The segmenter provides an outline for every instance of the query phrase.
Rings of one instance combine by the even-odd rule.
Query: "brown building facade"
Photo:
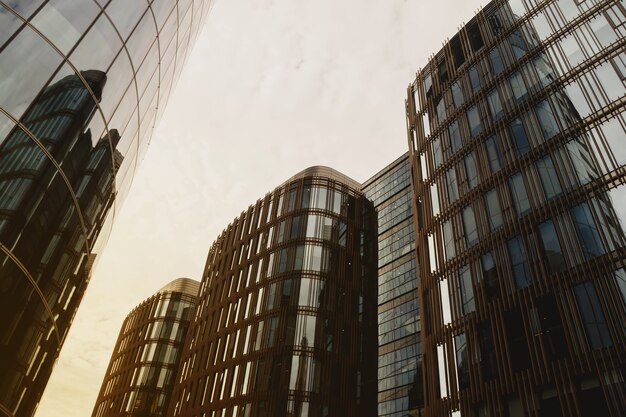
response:
[[[165,416],[175,381],[175,377],[179,364],[187,331],[194,309],[199,288],[199,282],[186,278],[179,278],[169,283],[130,312],[122,326],[91,417],[117,416],[152,417]]]
[[[230,224],[211,246],[202,281],[196,314],[190,328],[174,394],[168,414],[174,416],[197,416],[208,415],[226,417],[374,416],[376,404],[376,319],[374,307],[376,290],[376,267],[375,263],[376,231],[373,207],[360,191],[360,184],[329,168],[314,167],[301,172],[258,201]]]

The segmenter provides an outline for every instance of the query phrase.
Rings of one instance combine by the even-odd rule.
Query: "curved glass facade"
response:
[[[146,416],[161,417],[165,415],[175,379],[183,344],[199,290],[199,282],[184,278],[180,278],[173,281],[136,307],[125,319],[121,329],[92,414],[93,417],[112,416]]]
[[[303,171],[251,206],[230,224],[211,246],[201,286],[197,310],[188,335],[176,386],[168,414],[176,416],[211,415],[225,417],[375,416],[376,318],[374,308],[376,289],[376,219],[372,205],[360,192],[360,184],[328,168],[316,167]]]
[[[561,0],[557,1],[512,0],[492,2],[454,36],[420,73],[410,88],[407,103],[408,131],[419,217],[415,223],[420,268],[425,375],[425,410],[427,415],[510,416],[616,416],[626,414],[626,330],[623,325],[626,315],[625,271],[626,241],[621,223],[626,218],[624,184],[626,180],[625,63],[626,10],[622,2]]]
[[[148,145],[155,123],[162,111],[200,27],[211,6],[211,1],[121,0],[22,0],[0,2],[0,278],[0,415],[32,416],[39,400],[89,279],[96,254],[107,239],[116,205],[128,191],[137,165]]]

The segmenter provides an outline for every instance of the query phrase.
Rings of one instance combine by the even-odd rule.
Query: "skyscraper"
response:
[[[376,317],[375,312],[376,274],[375,255],[376,240],[375,219],[372,205],[360,191],[360,184],[330,168],[312,167],[296,175],[248,208],[227,227],[211,246],[201,284],[196,314],[191,323],[168,416],[218,415],[224,417],[375,416]]]
[[[411,184],[411,167],[408,154],[404,154],[363,184],[363,191],[368,199],[374,204],[377,214],[378,224],[378,296],[377,300],[378,312],[378,417],[399,416],[407,416],[410,410],[418,410],[422,407],[421,352],[417,266],[415,251],[415,240],[413,218],[413,188]]]
[[[407,106],[408,134],[418,216],[415,221],[419,268],[426,416],[617,416],[626,414],[626,330],[623,324],[626,317],[626,243],[622,223],[626,217],[624,186],[626,179],[625,87],[626,67],[626,10],[623,3],[611,1],[510,1],[492,1],[453,37],[418,74],[408,91]]]
[[[32,416],[40,398],[90,277],[92,267],[109,232],[115,208],[129,188],[137,162],[146,150],[155,122],[160,115],[200,26],[211,6],[211,1],[160,1],[25,0],[0,3],[0,346],[0,416]]]
[[[179,278],[169,283],[132,310],[125,319],[121,329],[92,414],[93,417],[113,416],[158,417],[165,416],[172,391],[189,323],[195,307],[199,286],[199,282],[186,278]]]

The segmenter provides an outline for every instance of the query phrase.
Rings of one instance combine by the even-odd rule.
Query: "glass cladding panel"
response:
[[[565,261],[556,231],[553,222],[550,220],[539,225],[538,228],[547,265],[552,272],[557,272],[565,269],[566,265]]]
[[[500,99],[499,94],[497,89],[493,89],[488,93],[487,98],[492,117],[496,120],[501,117],[504,113],[502,105]]]
[[[468,246],[471,246],[478,242],[478,231],[473,208],[472,206],[468,206],[463,209],[462,216],[465,233],[465,239]]]
[[[487,211],[489,223],[491,230],[495,230],[499,228],[503,225],[503,220],[499,202],[497,192],[494,188],[485,194],[485,203]]]
[[[524,181],[522,174],[518,172],[509,178],[509,186],[514,203],[517,214],[521,216],[530,210],[530,202],[525,188]]]
[[[452,148],[453,152],[458,151],[462,146],[460,130],[459,129],[458,123],[455,119],[450,125],[448,129],[450,140],[450,144]]]
[[[509,126],[509,130],[514,147],[518,155],[522,155],[530,150],[530,146],[526,132],[522,123],[519,118],[512,121]]]
[[[129,35],[143,14],[148,8],[148,3],[144,0],[112,0],[105,10],[108,15],[115,26],[120,33],[123,39],[127,39]]]
[[[554,198],[562,193],[562,189],[551,157],[549,155],[536,162],[536,167],[539,174],[542,186],[547,200]]]
[[[61,64],[62,57],[55,51],[37,34],[31,28],[24,28],[0,54],[0,95],[2,99],[1,106],[15,117],[19,118],[44,86],[57,67]]]
[[[139,96],[142,96],[148,84],[153,77],[159,78],[158,66],[159,62],[158,48],[158,44],[155,40],[152,45],[141,65],[138,69],[136,67],[136,79]]]
[[[528,96],[528,92],[524,82],[523,75],[519,72],[514,72],[508,79],[509,85],[511,88],[514,97],[517,102],[521,102],[525,100]]]
[[[129,54],[131,57],[135,70],[139,67],[151,45],[156,41],[156,35],[157,37],[156,29],[153,17],[151,13],[145,13],[126,44]]]
[[[573,288],[577,303],[579,312],[586,330],[588,340],[592,349],[597,349],[612,345],[612,340],[608,330],[608,326],[595,289],[592,283],[588,281],[578,285]]]
[[[515,285],[519,289],[527,288],[531,283],[531,276],[524,242],[521,236],[517,236],[507,242],[507,246],[510,260],[511,269]]]
[[[176,4],[168,0],[154,0],[151,4],[157,23],[157,27],[161,28],[168,17],[173,10],[173,14],[176,14]]]
[[[100,17],[81,41],[76,49],[69,58],[72,63],[79,71],[88,70],[98,70],[106,72],[109,68],[115,57],[122,46],[121,41],[108,20],[104,15],[100,15]],[[93,53],[98,50],[98,54]]]
[[[106,118],[109,119],[121,100],[122,96],[128,87],[132,80],[133,74],[127,54],[123,50],[117,57],[110,68],[107,72],[107,81],[102,95],[102,99],[100,106]]]
[[[475,106],[471,106],[467,111],[468,126],[469,126],[471,136],[475,136],[481,132],[482,130],[478,108]]]
[[[479,182],[479,178],[477,161],[475,152],[472,152],[467,155],[464,160],[464,163],[466,171],[466,177],[468,181],[469,188],[471,189],[476,186]]]
[[[2,46],[16,31],[24,22],[16,16],[2,5],[0,5],[0,46]]]
[[[31,22],[34,26],[54,43],[62,52],[67,54],[87,28],[93,21],[100,10],[92,0],[50,0],[44,6],[33,18]]]
[[[490,136],[485,142],[485,148],[487,155],[490,168],[493,173],[498,172],[502,165],[501,162],[501,158],[499,148],[495,136]]]
[[[474,291],[473,291],[471,270],[470,270],[469,266],[465,266],[458,270],[458,292],[461,302],[461,309],[464,315],[475,311]]]
[[[571,211],[572,217],[581,248],[586,259],[589,259],[604,254],[604,249],[598,230],[587,203],[583,203],[575,207]]]

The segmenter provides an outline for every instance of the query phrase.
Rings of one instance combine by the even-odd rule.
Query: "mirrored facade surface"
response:
[[[419,411],[423,405],[421,350],[418,290],[417,265],[415,254],[415,239],[412,208],[413,190],[411,183],[411,167],[408,155],[406,153],[363,184],[363,191],[368,199],[375,205],[378,223],[378,294],[377,298],[378,336],[378,417],[405,417],[410,412]]]
[[[131,311],[123,323],[92,414],[93,417],[112,416],[147,416],[158,417],[165,416],[173,387],[187,331],[195,306],[200,283],[187,278],[180,278],[171,282]]]
[[[407,101],[408,133],[418,216],[415,220],[417,253],[420,260],[421,301],[426,415],[515,416],[615,416],[626,414],[626,352],[624,275],[625,239],[622,223],[626,220],[625,203],[625,45],[626,9],[621,1],[553,1],[512,0],[492,2],[454,36],[417,76],[409,89]]]
[[[210,248],[200,290],[198,305],[189,333],[168,415],[177,416],[213,415],[227,417],[375,416],[376,358],[376,317],[374,308],[376,289],[376,220],[372,205],[360,191],[360,184],[329,168],[314,167],[301,172],[249,207],[226,228]]]
[[[211,1],[75,0],[21,0],[0,2],[0,257],[0,375],[0,416],[32,416],[40,398],[87,284],[98,253],[108,237],[116,207],[129,188],[136,166],[149,142],[155,122],[159,117],[202,23],[211,7]]]

